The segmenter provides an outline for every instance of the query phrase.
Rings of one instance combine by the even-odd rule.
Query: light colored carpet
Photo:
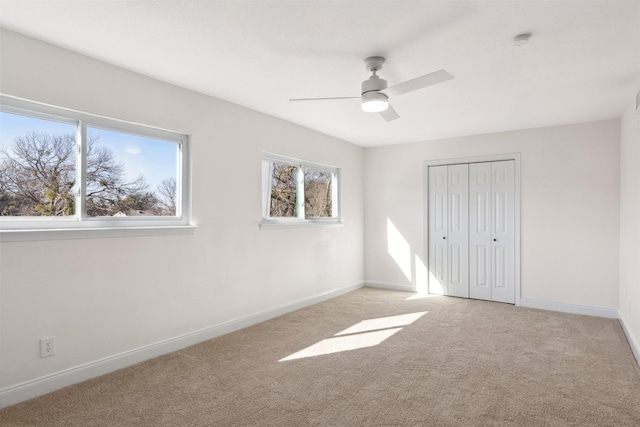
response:
[[[208,342],[79,384],[0,411],[1,426],[582,426],[640,426],[640,371],[617,320],[526,309],[504,304],[444,297],[408,298],[413,294],[366,288]]]

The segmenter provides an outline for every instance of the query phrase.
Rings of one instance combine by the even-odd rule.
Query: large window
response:
[[[73,111],[9,97],[2,96],[0,106],[0,230],[135,227],[187,225],[189,221],[188,180],[188,139],[186,135]]]
[[[262,220],[263,224],[320,223],[336,223],[340,222],[339,205],[339,168],[272,154],[264,153],[263,158],[263,183]]]

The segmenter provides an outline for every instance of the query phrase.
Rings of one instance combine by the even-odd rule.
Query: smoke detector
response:
[[[514,37],[513,42],[514,45],[520,47],[525,45],[529,43],[529,40],[531,36],[531,33],[524,33],[518,35]]]

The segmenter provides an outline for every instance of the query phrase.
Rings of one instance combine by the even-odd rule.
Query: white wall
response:
[[[621,120],[621,195],[620,230],[620,283],[619,310],[620,316],[625,325],[628,336],[636,351],[640,351],[640,111],[635,111],[635,99],[630,96],[628,106]],[[635,356],[640,360],[640,353]]]
[[[423,161],[443,159],[521,152],[521,298],[541,301],[616,309],[618,304],[618,284],[619,170],[620,157],[618,120],[596,122],[465,137],[367,149],[365,155],[365,269],[367,282],[404,287],[416,287],[416,265],[421,278],[420,265],[424,260],[423,197]],[[406,242],[405,248],[396,249],[395,259],[389,252],[387,222],[391,222]]]
[[[363,280],[363,150],[353,145],[232,104],[157,81],[5,30],[1,31],[0,92],[82,111],[184,132],[191,135],[193,166],[193,216],[198,228],[193,235],[4,243],[0,244],[0,392],[18,384],[255,313],[361,284]],[[260,231],[258,225],[261,213],[261,151],[266,151],[342,167],[343,227]],[[39,338],[52,335],[57,337],[57,356],[39,359]]]

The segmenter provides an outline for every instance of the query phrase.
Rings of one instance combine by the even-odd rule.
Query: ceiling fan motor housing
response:
[[[367,80],[362,83],[362,94],[361,101],[362,109],[367,112],[380,112],[386,110],[388,107],[388,99],[387,95],[381,92],[383,90],[387,88],[387,84],[386,80],[380,78],[374,74]]]
[[[363,95],[369,92],[378,92],[387,88],[387,81],[378,77],[377,75],[373,75],[367,80],[363,81],[361,87],[362,91],[361,94]]]

